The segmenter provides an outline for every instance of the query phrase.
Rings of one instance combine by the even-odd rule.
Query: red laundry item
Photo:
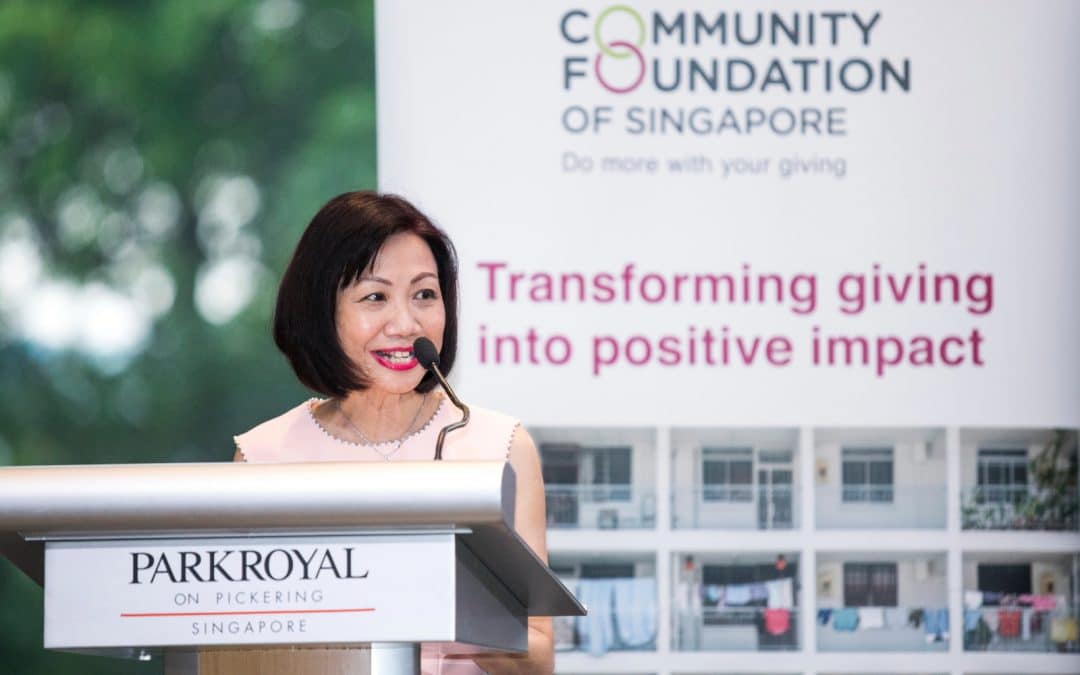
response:
[[[1014,610],[999,610],[999,617],[998,634],[1003,637],[1019,637],[1021,630],[1021,612]]]
[[[787,632],[790,627],[790,611],[787,609],[764,609],[764,624],[766,632],[772,635],[781,635]]]

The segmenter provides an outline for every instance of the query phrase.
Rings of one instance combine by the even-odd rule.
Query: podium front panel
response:
[[[455,640],[455,535],[450,532],[344,536],[177,539],[140,539],[113,541],[49,541],[45,548],[45,647],[65,649],[124,647],[153,647],[394,642],[451,642]]]

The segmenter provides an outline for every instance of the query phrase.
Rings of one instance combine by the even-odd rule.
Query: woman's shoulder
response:
[[[311,440],[313,426],[310,422],[312,399],[308,399],[278,416],[265,421],[245,432],[234,436],[238,459],[246,461],[279,461],[285,458],[278,456],[287,448],[304,447],[296,443]]]
[[[506,413],[483,407],[470,405],[470,419],[468,425],[462,429],[462,434],[455,439],[456,432],[449,433],[446,440],[447,445],[453,447],[454,453],[448,456],[463,459],[505,459],[509,457],[509,451],[515,436],[520,433],[521,424],[518,419]],[[450,405],[448,400],[444,405]]]

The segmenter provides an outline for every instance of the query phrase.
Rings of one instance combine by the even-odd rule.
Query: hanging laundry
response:
[[[700,583],[691,581],[680,581],[676,583],[675,594],[675,609],[680,612],[695,613],[700,613],[704,591],[704,589]]]
[[[724,598],[725,606],[742,606],[748,604],[751,600],[751,584],[736,584],[726,586],[724,590]]]
[[[764,609],[764,625],[765,631],[771,635],[776,636],[786,634],[790,627],[790,611],[787,609]]]
[[[991,632],[996,633],[998,632],[999,611],[984,611],[982,618]]]
[[[898,629],[905,628],[908,624],[908,610],[904,608],[893,607],[885,609],[885,623],[887,628],[894,629]]]
[[[784,608],[789,609],[795,606],[794,599],[793,580],[789,578],[767,582],[765,585],[767,594],[767,607],[772,608]]]
[[[982,617],[982,612],[977,609],[966,609],[964,612],[964,631],[974,631]]]
[[[831,608],[823,608],[817,610],[816,617],[818,624],[824,626],[828,624],[830,618],[833,611]]]
[[[723,606],[724,602],[724,585],[709,584],[704,586],[703,585],[704,601],[707,606]]]
[[[885,628],[883,608],[877,607],[862,607],[857,610],[858,612],[859,630],[875,629]]]
[[[647,577],[638,578],[622,578],[614,580],[613,592],[614,596],[613,617],[617,643],[620,648],[631,649],[641,649],[654,644],[657,632],[657,588],[655,578]]]
[[[973,629],[965,631],[964,640],[964,648],[967,650],[974,650],[985,649],[989,644],[993,638],[993,634],[984,618],[980,614]],[[971,610],[976,612],[979,610]]]
[[[999,592],[993,592],[983,591],[983,606],[994,606],[999,605],[1004,594]]]
[[[768,597],[768,592],[764,583],[753,583],[749,585],[750,587],[751,602],[767,601]]]
[[[1042,632],[1043,630],[1044,617],[1048,616],[1048,614],[1040,611],[1032,610],[1031,625],[1030,627],[1033,634]]]
[[[586,652],[593,656],[602,656],[614,647],[616,638],[612,612],[614,600],[614,579],[581,579],[578,585],[577,597],[588,610],[587,616],[577,617],[577,629],[581,643]]]
[[[1021,612],[1021,639],[1025,641],[1030,641],[1031,637],[1031,625],[1033,610],[1029,608],[1024,608]]]
[[[1055,643],[1059,643],[1076,642],[1080,637],[1080,626],[1076,617],[1058,617],[1051,620],[1050,635],[1050,640]]]
[[[983,606],[983,593],[980,591],[964,591],[964,605],[966,609],[977,609]]]
[[[576,646],[575,641],[575,631],[574,629],[575,617],[553,617],[553,635],[554,649],[556,652],[573,650]]]
[[[834,631],[847,632],[854,631],[858,628],[859,620],[859,614],[857,610],[852,608],[842,608],[834,610],[832,617],[833,627]]]
[[[924,612],[921,608],[911,609],[908,618],[908,624],[916,629],[920,628],[924,620]]]
[[[1043,594],[1032,596],[1032,601],[1031,605],[1032,609],[1039,611],[1052,611],[1056,609],[1058,603],[1054,595]]]
[[[1014,638],[1020,636],[1020,620],[1021,618],[1019,610],[1011,610],[1001,609],[998,614],[998,627],[997,632],[999,636],[1007,638]]]
[[[949,617],[947,608],[924,608],[925,635],[926,641],[928,643],[947,641],[949,638]]]

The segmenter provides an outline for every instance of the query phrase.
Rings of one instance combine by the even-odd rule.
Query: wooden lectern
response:
[[[45,648],[149,660],[163,658],[166,675],[221,675],[297,673],[419,673],[420,644],[436,645],[447,654],[527,650],[527,616],[583,615],[585,610],[513,530],[514,474],[508,463],[449,462],[253,464],[241,463],[31,467],[0,467],[0,552],[45,588]]]

